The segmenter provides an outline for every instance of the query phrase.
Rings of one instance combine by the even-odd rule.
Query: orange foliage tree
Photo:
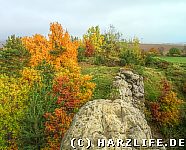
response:
[[[53,91],[54,94],[57,98],[56,104],[60,107],[55,109],[55,112],[51,113],[46,113],[45,116],[46,120],[47,120],[45,125],[46,127],[47,138],[49,146],[49,149],[52,150],[59,149],[61,139],[62,139],[65,133],[68,129],[72,120],[73,117],[77,110],[91,98],[93,89],[95,85],[93,83],[89,82],[91,78],[90,76],[86,75],[82,75],[78,73],[71,72],[67,69],[63,69],[63,71],[59,72],[56,76],[54,80]]]
[[[72,41],[68,33],[69,32],[64,31],[60,24],[56,23],[52,23],[50,26],[50,33],[48,34],[48,38],[38,34],[31,37],[26,37],[22,38],[22,41],[26,47],[29,51],[31,55],[30,65],[33,67],[37,67],[43,60],[48,63],[55,67],[55,75],[53,85],[53,96],[57,97],[56,106],[54,112],[45,112],[44,116],[46,120],[45,125],[45,132],[48,144],[44,149],[49,149],[54,150],[59,149],[60,144],[59,144],[62,138],[69,127],[73,117],[76,111],[86,102],[91,98],[93,90],[95,86],[91,81],[90,83],[91,77],[87,75],[81,75],[80,69],[77,62],[77,49],[79,45],[78,40]]]
[[[61,67],[65,67],[78,66],[77,61],[77,51],[78,45],[79,45],[77,41],[72,42],[70,39],[70,35],[65,31],[64,30],[60,24],[56,23],[51,23],[50,28],[50,32],[47,38],[41,35],[37,34],[31,37],[24,37],[23,36],[22,41],[25,46],[29,51],[31,55],[30,65],[32,66],[36,66],[44,60],[48,63],[52,64],[58,71]]]

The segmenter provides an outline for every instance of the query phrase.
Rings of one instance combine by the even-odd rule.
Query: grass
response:
[[[159,57],[159,58],[168,62],[175,63],[185,63],[186,65],[186,57]]]
[[[110,95],[109,94],[114,90],[112,86],[114,78],[119,71],[119,68],[121,67],[112,67],[102,66],[90,65],[86,63],[80,63],[81,68],[82,70],[82,74],[88,74],[93,76],[92,82],[96,83],[96,87],[92,99],[108,99]],[[156,101],[159,97],[161,94],[161,89],[160,85],[161,79],[165,78],[164,74],[162,73],[158,70],[153,68],[149,68],[140,66],[137,67],[134,68],[134,69],[136,73],[141,75],[145,78],[144,79],[145,99],[151,101]]]
[[[155,138],[160,138],[160,137],[165,139],[176,138],[182,138],[185,136],[186,130],[185,124],[186,122],[186,116],[185,111],[186,105],[183,105],[181,109],[182,111],[182,119],[179,125],[165,127],[161,127],[161,128],[151,120],[152,115],[151,117],[150,111],[148,107],[150,103],[150,102],[154,102],[158,100],[161,95],[162,90],[161,92],[162,85],[161,83],[162,79],[166,79],[170,81],[173,87],[173,91],[175,91],[178,95],[178,97],[185,101],[186,99],[186,93],[184,94],[182,90],[183,86],[183,84],[186,80],[186,63],[184,64],[174,63],[167,67],[169,68],[159,68],[139,66],[140,65],[132,66],[134,73],[136,73],[142,76],[143,76],[144,80],[145,98],[145,103],[147,107],[146,116],[146,118],[149,124],[150,125]],[[80,65],[82,70],[82,74],[89,74],[93,76],[92,82],[96,83],[96,87],[92,99],[110,99],[110,93],[114,91],[112,85],[114,78],[119,71],[120,66],[116,67],[112,67],[102,66],[91,65],[86,62],[84,63],[80,63]]]
[[[96,86],[92,99],[108,99],[113,88],[112,86],[114,78],[119,71],[119,67],[112,67],[100,66],[88,65],[87,67],[87,64],[80,64],[82,70],[82,74],[88,74],[93,76],[92,81],[92,82],[96,83]]]
[[[142,77],[143,75],[144,81],[145,98],[145,99],[151,101],[157,101],[157,100],[161,94],[161,88],[160,83],[163,78],[165,78],[163,73],[159,72],[157,69],[144,67],[140,66],[136,66],[134,69],[134,70],[136,73],[141,75]]]
[[[166,69],[154,68],[142,67],[144,66],[138,66],[134,67],[134,71],[144,77],[144,81],[145,99],[152,102],[153,101],[157,101],[157,100],[161,94],[161,83],[162,79],[167,79],[172,83],[174,91],[178,93],[178,97],[182,99],[185,99],[185,94],[183,94],[182,89],[184,81],[185,83],[186,76],[186,72],[185,68],[181,67],[177,64],[176,64]],[[82,70],[82,74],[88,74],[93,76],[92,82],[96,83],[96,87],[92,99],[106,99],[110,98],[110,93],[114,90],[112,86],[114,78],[119,71],[120,66],[116,67],[112,67],[102,66],[92,65],[85,63],[80,63],[81,68]]]

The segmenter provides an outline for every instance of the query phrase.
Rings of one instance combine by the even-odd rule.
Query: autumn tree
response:
[[[111,24],[105,33],[103,34],[104,38],[103,52],[105,53],[106,57],[118,57],[118,54],[119,56],[121,46],[120,42],[122,34],[116,30],[116,28],[112,25]]]
[[[70,38],[70,36],[67,31],[64,31],[64,30],[60,24],[56,23],[52,23],[50,27],[50,32],[47,38],[41,35],[37,34],[31,37],[26,37],[22,38],[22,40],[25,46],[29,51],[31,55],[30,65],[32,66],[36,66],[44,60],[48,63],[54,65],[57,70],[59,70],[61,66],[62,67],[67,67],[72,69],[74,65],[75,66],[78,66],[77,61],[77,54],[78,42],[76,41],[72,42]]]
[[[83,35],[83,38],[86,45],[86,41],[89,41],[88,45],[89,44],[90,46],[90,42],[93,46],[94,48],[94,53],[97,54],[101,53],[102,51],[102,47],[104,42],[104,38],[100,31],[100,30],[99,26],[95,26],[97,27],[90,27],[87,32],[87,33]]]
[[[48,90],[48,95],[53,94],[53,99],[57,99],[53,104],[55,107],[52,112],[44,112],[43,115],[46,121],[44,124],[45,126],[45,134],[47,142],[45,149],[59,149],[59,144],[64,134],[68,129],[72,120],[72,118],[78,109],[90,99],[95,85],[90,82],[91,78],[90,76],[81,75],[80,67],[78,66],[77,57],[77,51],[79,44],[78,40],[72,40],[68,32],[64,30],[60,24],[56,23],[52,23],[50,26],[50,32],[47,38],[41,35],[37,34],[31,37],[26,37],[22,38],[23,43],[30,53],[31,55],[30,66],[34,68],[39,68],[43,61],[47,64],[51,65],[54,69],[54,79],[52,85],[52,90]],[[31,101],[33,101],[38,105],[42,104],[41,109],[45,108],[43,105],[48,103],[43,103],[42,94],[37,96],[33,97]],[[47,94],[47,90],[42,91],[38,89],[34,92],[39,91],[44,94]],[[36,120],[41,120],[41,113],[40,113],[34,117],[40,117]],[[33,108],[31,108],[30,113],[32,109],[36,110],[40,107],[33,106]],[[38,143],[42,143],[37,140],[33,140]],[[35,130],[33,125],[30,129]],[[41,124],[39,121],[37,124]]]

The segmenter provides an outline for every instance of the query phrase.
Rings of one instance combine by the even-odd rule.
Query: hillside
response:
[[[167,52],[170,48],[174,47],[180,49],[181,50],[186,49],[185,47],[184,49],[184,44],[140,44],[140,48],[146,51],[152,48],[159,49],[159,50],[166,51]]]
[[[151,67],[137,66],[138,65],[131,67],[133,68],[129,68],[123,67],[130,70],[132,70],[143,77],[144,81],[145,97],[145,102],[147,110],[145,111],[146,117],[150,126],[152,130],[153,137],[156,138],[160,138],[160,137],[166,140],[166,139],[173,138],[179,138],[184,137],[185,133],[186,133],[186,129],[184,125],[184,119],[179,125],[175,125],[174,128],[171,126],[160,126],[153,121],[151,112],[149,111],[149,107],[153,102],[157,102],[162,92],[162,80],[165,79],[169,81],[172,85],[172,89],[178,94],[177,96],[184,101],[185,104],[186,100],[186,94],[183,93],[182,90],[183,83],[186,77],[186,75],[185,62],[186,58],[182,58],[184,59],[183,63],[178,64],[177,62],[169,65],[167,68],[156,67],[156,66]],[[96,83],[96,88],[94,92],[94,98],[99,99],[103,99],[101,98],[108,99],[112,96],[108,94],[114,90],[112,83],[116,75],[119,70],[118,66],[113,67],[101,66],[92,65],[84,63],[80,63],[80,65],[82,69],[82,73],[85,74],[89,74],[93,75],[93,82]],[[182,110],[185,110],[184,105],[183,106]]]

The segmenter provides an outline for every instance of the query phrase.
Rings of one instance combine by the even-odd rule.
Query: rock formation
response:
[[[118,91],[119,95],[118,99],[112,100],[106,100],[102,99],[90,101],[85,104],[74,117],[72,124],[70,128],[63,139],[61,145],[61,150],[68,150],[73,149],[71,145],[74,145],[78,150],[83,150],[87,149],[88,143],[87,139],[91,141],[91,145],[90,150],[95,150],[99,149],[106,150],[106,149],[119,150],[123,149],[128,150],[133,150],[140,149],[140,147],[134,147],[134,146],[126,148],[118,145],[117,141],[122,139],[126,145],[126,139],[133,139],[137,139],[138,143],[136,143],[142,145],[142,139],[152,139],[151,130],[146,121],[143,113],[144,99],[144,89],[143,78],[138,75],[126,70],[121,69],[115,78],[114,85]],[[105,141],[106,147],[98,147],[98,141],[104,139]],[[81,147],[77,144],[79,138],[84,140],[83,146]],[[76,140],[72,144],[71,141],[74,137]],[[113,140],[114,143],[110,142]],[[146,149],[151,149],[150,147]],[[111,141],[108,139],[112,139]],[[80,145],[83,143],[79,143]],[[109,148],[109,144],[111,144]]]
[[[120,71],[115,78],[116,80],[114,82],[114,86],[117,90],[119,93],[119,98],[126,102],[130,103],[135,107],[143,111],[144,105],[144,88],[143,77],[140,76],[130,71],[122,69],[120,69]]]

